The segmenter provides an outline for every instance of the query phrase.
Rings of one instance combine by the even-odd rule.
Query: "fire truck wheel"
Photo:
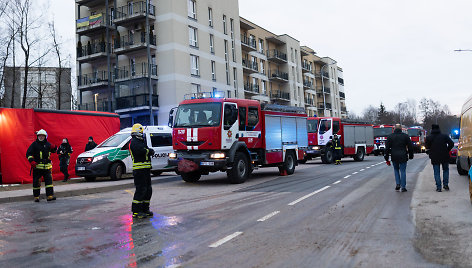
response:
[[[363,161],[365,156],[365,152],[364,148],[358,148],[356,155],[354,156],[354,160],[357,161]]]
[[[181,173],[181,175],[182,179],[186,182],[192,183],[195,182],[199,181],[200,177],[201,179],[201,174],[197,171],[193,171],[195,172]]]
[[[88,182],[94,182],[96,179],[96,177],[85,177],[85,180]]]
[[[247,178],[249,174],[249,164],[247,158],[245,154],[241,152],[236,152],[234,160],[233,167],[229,170],[227,172],[227,176],[230,183],[235,184],[244,183]]]
[[[294,173],[296,164],[295,161],[295,157],[293,152],[288,152],[286,155],[284,163],[282,167],[282,169],[286,171],[287,175],[291,175]]]
[[[457,169],[459,175],[467,175],[467,170],[465,170],[461,167],[460,160],[461,159],[457,159],[456,165]]]
[[[333,151],[331,149],[327,149],[327,150],[321,157],[322,163],[325,164],[331,164],[333,162],[334,158]]]

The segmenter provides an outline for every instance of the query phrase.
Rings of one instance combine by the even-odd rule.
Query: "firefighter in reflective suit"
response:
[[[44,178],[47,198],[47,201],[51,201],[55,200],[53,186],[53,181],[51,172],[52,168],[52,164],[50,158],[51,153],[55,153],[57,148],[56,146],[52,146],[47,140],[47,132],[41,128],[36,134],[37,138],[28,148],[26,153],[26,157],[30,163],[33,174],[33,194],[35,202],[39,202],[40,191],[41,187],[41,178]]]
[[[337,134],[334,134],[334,136],[331,142],[331,146],[333,151],[335,163],[335,165],[337,165],[341,164],[342,153],[342,149],[339,138],[338,138]]]
[[[151,170],[151,158],[155,151],[147,146],[144,137],[144,127],[140,124],[134,124],[131,133],[132,138],[129,144],[129,149],[133,163],[133,169],[134,183],[136,188],[132,204],[132,208],[133,218],[145,218],[149,216],[153,216],[153,214],[150,210],[150,200],[152,195],[151,178],[150,172]]]

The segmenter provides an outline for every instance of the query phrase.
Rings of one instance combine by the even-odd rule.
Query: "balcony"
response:
[[[312,65],[305,62],[303,62],[302,65],[302,73],[312,73]]]
[[[245,35],[241,34],[241,44],[242,50],[248,51],[248,52],[252,51],[256,51],[256,40],[252,38],[249,38]]]
[[[147,49],[146,34],[145,32],[141,32],[140,34],[135,34],[127,36],[123,36],[116,40],[115,39],[115,44],[114,53],[118,55],[144,49]],[[153,50],[157,49],[156,44],[156,35],[151,35],[149,36],[150,40],[150,48]]]
[[[341,112],[346,113],[347,113],[347,108],[345,107],[341,107]]]
[[[314,99],[312,98],[305,98],[305,104],[308,106],[314,106]]]
[[[244,91],[249,93],[256,94],[260,94],[259,87],[259,85],[250,83],[245,83],[244,86]]]
[[[305,80],[303,83],[304,89],[308,90],[313,89],[313,83],[310,81]]]
[[[104,32],[106,28],[113,29],[110,25],[111,20],[111,16],[110,15],[107,21],[105,21],[105,15],[101,13],[99,14],[90,16],[81,18],[81,19],[76,20],[76,26],[77,28],[76,33],[80,35],[88,36],[92,36],[103,33]]]
[[[316,77],[320,78],[323,77],[325,79],[329,79],[329,73],[327,72],[317,72],[316,75]]]
[[[344,82],[343,78],[338,77],[338,83],[344,86]]]
[[[122,81],[141,78],[147,78],[149,73],[149,66],[151,69],[151,78],[156,79],[157,79],[157,65],[152,65],[154,64],[149,65],[146,63],[138,63],[140,64],[136,64],[128,66],[118,67],[116,70],[116,81]]]
[[[94,7],[102,5],[105,5],[105,1],[103,0],[75,0],[76,4],[83,6],[90,7]]]
[[[78,84],[78,89],[81,90],[90,90],[102,87],[104,87],[108,86],[108,81],[112,86],[114,82],[114,77],[112,73],[113,72],[102,71],[98,71],[90,74],[81,75],[79,75],[77,80]]]
[[[267,56],[268,60],[276,63],[281,64],[287,63],[287,55],[278,50],[274,49],[272,50],[267,51]]]
[[[289,77],[288,73],[283,72],[275,71],[270,70],[269,72],[269,76],[268,77],[270,81],[274,81],[283,82],[285,83],[289,81]]]
[[[341,99],[345,99],[345,93],[343,92],[339,92],[340,97]]]
[[[83,103],[78,105],[78,110],[89,111],[111,112],[113,112],[112,102],[107,100],[102,100],[100,101],[95,102],[97,103],[92,102],[88,103]]]
[[[290,93],[286,92],[279,91],[275,91],[270,93],[270,98],[276,100],[290,101]]]
[[[252,74],[253,73],[258,73],[258,64],[255,62],[250,61],[246,59],[243,59],[242,62],[243,70],[244,72]]]
[[[107,56],[107,52],[111,52],[111,44],[103,42],[91,42],[93,43],[89,43],[85,46],[82,46],[77,48],[77,61],[81,63],[89,62],[97,60],[102,58],[106,58]]]
[[[114,21],[115,24],[121,26],[127,24],[134,24],[138,22],[146,19],[146,1],[140,1],[138,2],[130,2],[128,5],[119,7],[117,9]],[[152,23],[156,18],[156,8],[153,4],[149,4],[149,19]]]
[[[330,88],[328,87],[324,87],[324,93],[323,91],[323,87],[317,87],[316,90],[317,93],[320,94],[330,94],[331,92]]]
[[[133,108],[146,106],[149,107],[149,94],[141,94],[139,95],[135,95],[123,97],[120,97],[116,98],[116,110],[130,109]],[[159,107],[158,104],[158,95],[152,95],[152,106],[155,107]]]

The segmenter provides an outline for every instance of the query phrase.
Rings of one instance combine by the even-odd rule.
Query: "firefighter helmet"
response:
[[[133,135],[142,136],[144,131],[144,129],[142,125],[138,123],[137,123],[132,126],[131,134]]]
[[[47,139],[47,132],[43,129],[39,130],[36,134],[37,136],[42,135],[44,135]]]

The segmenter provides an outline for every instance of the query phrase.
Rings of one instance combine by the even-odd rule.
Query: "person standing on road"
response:
[[[413,159],[414,155],[414,151],[413,145],[408,135],[402,132],[402,126],[396,123],[394,132],[387,137],[385,148],[385,153],[384,157],[388,164],[390,155],[393,164],[396,183],[395,191],[399,191],[401,187],[401,192],[406,192],[406,171],[407,163],[408,159]]]
[[[52,174],[51,173],[52,167],[52,163],[50,159],[51,153],[56,153],[57,147],[50,144],[47,140],[47,133],[43,128],[36,133],[37,138],[28,148],[26,153],[26,157],[30,163],[33,174],[33,194],[35,202],[39,202],[40,191],[41,187],[41,178],[44,178],[47,198],[47,201],[52,201],[57,199],[54,195]]]
[[[70,157],[73,151],[72,147],[69,143],[67,138],[64,138],[61,145],[59,147],[57,151],[58,156],[59,154],[60,166],[60,171],[64,174],[64,178],[63,182],[67,182],[69,179],[68,168],[70,161]]]
[[[150,200],[152,195],[151,176],[150,172],[151,170],[151,157],[155,151],[147,146],[144,137],[144,127],[140,124],[134,124],[131,133],[132,138],[129,144],[129,149],[133,163],[133,172],[135,188],[136,188],[132,203],[132,208],[133,218],[137,218],[141,219],[149,216],[153,216],[153,214],[150,210]]]
[[[439,125],[433,123],[431,133],[426,139],[425,144],[428,151],[429,157],[433,166],[435,182],[436,182],[436,191],[441,193],[441,184],[440,167],[442,164],[443,172],[443,183],[444,189],[448,191],[449,189],[448,182],[449,184],[449,151],[454,147],[454,143],[449,136],[441,133]]]
[[[331,147],[332,149],[335,162],[335,165],[337,165],[341,164],[342,152],[342,148],[337,134],[334,134],[333,138],[331,141]]]
[[[97,145],[94,141],[92,136],[90,136],[88,140],[88,142],[85,147],[85,152],[93,149],[96,147],[97,147]]]

